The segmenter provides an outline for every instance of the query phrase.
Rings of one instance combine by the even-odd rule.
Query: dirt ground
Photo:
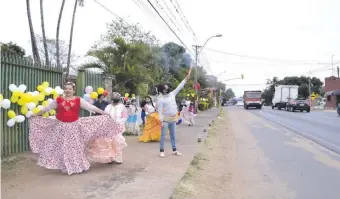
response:
[[[248,114],[244,111],[231,112],[228,110],[221,115],[209,131],[209,135],[200,149],[200,153],[196,155],[185,175],[177,186],[171,198],[172,199],[202,199],[206,198],[219,199],[246,199],[250,198],[254,199],[275,198],[294,198],[294,195],[287,190],[286,185],[278,180],[274,173],[271,172],[262,151],[259,148],[254,137],[245,126],[243,122],[251,122],[257,120],[257,118]]]

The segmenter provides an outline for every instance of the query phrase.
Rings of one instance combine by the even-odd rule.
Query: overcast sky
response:
[[[218,80],[225,80],[239,77],[244,74],[245,80],[235,80],[226,82],[228,88],[232,88],[238,96],[241,96],[244,90],[263,89],[265,80],[274,76],[307,75],[308,71],[317,71],[312,74],[322,79],[332,74],[331,65],[331,55],[335,54],[334,59],[335,66],[340,65],[340,0],[287,0],[283,1],[271,0],[181,0],[177,1],[192,29],[198,38],[198,42],[195,41],[192,33],[188,31],[179,14],[175,11],[176,0],[150,0],[187,46],[193,52],[192,45],[197,44],[202,45],[206,39],[215,34],[222,34],[224,37],[211,39],[200,56],[202,64],[208,59],[210,67],[205,64],[206,70],[214,76],[226,71]],[[85,6],[78,8],[74,33],[73,48],[76,54],[84,56],[88,50],[106,29],[106,24],[116,17],[100,6],[93,0],[85,0]],[[163,43],[169,41],[180,42],[154,12],[146,0],[96,0],[117,15],[125,18],[131,22],[140,23],[146,31],[150,30]],[[26,9],[25,0],[2,0],[0,4],[0,41],[5,42],[12,41],[25,48],[27,52],[31,52],[29,41],[30,37]],[[45,24],[48,37],[55,38],[56,27],[61,0],[44,0]],[[67,0],[63,16],[61,28],[61,39],[68,41],[74,1]],[[31,0],[31,11],[36,34],[41,34],[40,21],[39,0]],[[134,2],[141,2],[148,10],[144,11]],[[229,54],[215,52],[211,50],[223,51]],[[169,18],[176,23],[176,28],[171,22]]]

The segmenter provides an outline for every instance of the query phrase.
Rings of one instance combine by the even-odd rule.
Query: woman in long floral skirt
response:
[[[57,98],[46,107],[41,110],[37,115],[40,115],[52,109],[56,109],[56,119],[37,117],[30,118],[29,125],[29,139],[32,152],[40,154],[39,155],[37,164],[48,169],[57,169],[69,175],[76,173],[80,173],[90,168],[90,160],[101,160],[97,162],[108,163],[113,161],[126,145],[125,141],[118,136],[124,132],[125,126],[115,121],[109,116],[110,114],[105,112],[90,104],[80,97],[74,96],[75,90],[75,85],[69,81],[64,87],[65,96]],[[104,157],[102,153],[93,153],[89,155],[85,152],[88,150],[88,145],[98,139],[105,139],[109,144],[101,149],[106,152]],[[102,116],[90,117],[85,117],[79,118],[79,113],[81,108],[87,109],[97,113],[103,114]]]

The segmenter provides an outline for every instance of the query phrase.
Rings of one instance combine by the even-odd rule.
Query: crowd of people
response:
[[[179,84],[177,88],[171,92],[167,84],[161,84],[157,87],[158,95],[155,103],[149,95],[139,104],[135,98],[125,101],[118,92],[114,92],[109,95],[111,99],[106,99],[100,94],[93,105],[89,103],[80,97],[74,96],[75,90],[75,84],[69,82],[64,85],[64,95],[57,98],[33,117],[30,118],[29,125],[29,139],[32,152],[39,155],[37,164],[48,169],[57,169],[70,175],[88,170],[90,167],[90,162],[106,163],[110,164],[115,163],[121,164],[123,161],[123,149],[128,146],[122,133],[127,132],[139,136],[139,142],[148,142],[155,141],[160,142],[160,157],[165,158],[164,146],[167,133],[169,133],[172,147],[172,154],[178,156],[183,155],[177,150],[176,143],[176,125],[182,121],[190,126],[194,125],[194,116],[195,116],[193,104],[188,100],[183,100],[180,106],[180,112],[178,112],[178,107],[176,101],[176,96],[183,87],[190,76],[191,68],[186,78]],[[44,118],[39,116],[53,109],[56,109],[56,118]],[[85,109],[95,113],[95,116],[85,117],[79,117],[79,113],[81,109]]]

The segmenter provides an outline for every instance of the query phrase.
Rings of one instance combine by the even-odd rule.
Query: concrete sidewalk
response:
[[[190,127],[183,125],[179,125],[176,138],[178,150],[183,153],[183,156],[173,156],[171,153],[171,145],[168,139],[165,144],[165,158],[159,158],[159,143],[139,143],[137,137],[131,136],[127,136],[128,147],[123,151],[124,162],[122,165],[94,164],[88,172],[78,175],[69,176],[63,175],[59,172],[48,170],[36,166],[35,156],[27,155],[26,160],[20,160],[17,166],[23,167],[11,172],[14,174],[2,180],[2,197],[8,199],[17,198],[34,199],[38,198],[61,199],[85,199],[90,198],[97,199],[107,199],[111,198],[128,199],[168,199],[171,195],[176,185],[185,173],[197,150],[198,145],[197,140],[198,135],[203,133],[203,129],[208,127],[209,123],[216,118],[220,110],[215,108],[205,112],[201,112],[195,119],[196,126]],[[2,177],[4,172],[8,172],[3,170]]]

